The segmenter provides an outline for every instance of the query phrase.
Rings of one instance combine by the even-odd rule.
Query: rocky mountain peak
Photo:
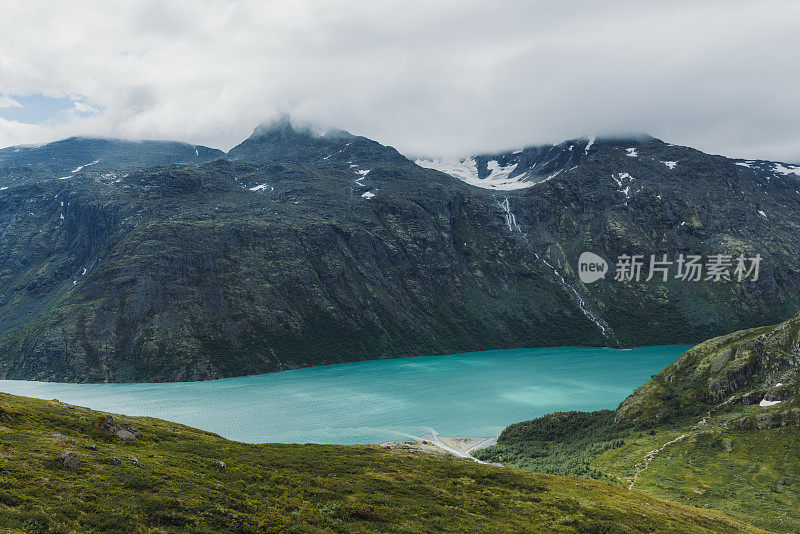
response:
[[[258,125],[250,137],[228,152],[228,159],[256,163],[289,163],[322,166],[381,162],[408,163],[408,161],[394,149],[362,136],[357,136],[339,128],[323,128],[313,125],[296,122],[288,115],[283,115],[276,120]]]
[[[297,141],[300,137],[322,139],[335,142],[345,140],[352,140],[355,136],[344,130],[333,128],[324,128],[307,123],[294,122],[290,115],[286,114],[282,114],[279,118],[258,125],[248,139],[256,140],[289,141]]]

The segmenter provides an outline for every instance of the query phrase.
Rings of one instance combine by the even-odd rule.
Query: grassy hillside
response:
[[[763,532],[719,512],[674,504],[605,482],[553,476],[371,446],[279,445],[251,445],[228,441],[213,434],[161,420],[107,415],[54,401],[40,401],[0,393],[0,530],[17,532],[443,532]]]
[[[800,356],[800,314],[778,325],[738,332],[701,343],[638,389],[615,412],[559,413],[507,427],[495,447],[479,452],[481,458],[537,471],[602,479],[680,503],[723,510],[762,527],[781,532],[800,532],[800,421],[798,360]]]

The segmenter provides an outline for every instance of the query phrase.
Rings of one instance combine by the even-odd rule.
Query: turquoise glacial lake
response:
[[[443,436],[489,437],[498,435],[505,426],[556,411],[613,409],[639,386],[689,349],[688,344],[622,349],[571,347],[496,350],[441,356],[392,359],[323,366],[259,375],[201,382],[177,383],[75,384],[0,380],[0,391],[25,396],[52,399],[109,412],[162,418],[217,433],[227,438],[246,442],[319,443],[347,444],[378,443],[427,434],[433,429]]]

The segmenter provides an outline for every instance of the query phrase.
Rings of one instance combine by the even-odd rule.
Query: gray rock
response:
[[[221,461],[217,461],[213,464],[217,469],[221,470],[225,470],[226,469],[226,465],[225,462]]]
[[[66,468],[75,470],[79,469],[80,465],[80,461],[76,454],[70,451],[64,453],[59,457],[58,461],[62,466]]]
[[[116,457],[112,457],[109,462],[113,465],[117,466],[121,465],[121,463],[120,459]]]
[[[228,154],[214,153],[238,163],[217,163],[195,168],[148,167],[125,178],[125,187],[110,187],[100,168],[120,170],[122,156],[104,156],[86,171],[98,179],[50,180],[96,158],[79,149],[55,144],[7,157],[0,174],[3,185],[32,180],[36,188],[4,192],[0,241],[5,264],[26,266],[6,273],[0,313],[9,318],[16,309],[50,310],[47,325],[6,346],[1,376],[30,379],[152,381],[212,378],[341,361],[341,342],[308,344],[309,337],[359,338],[348,352],[349,360],[506,346],[598,344],[605,340],[571,298],[563,298],[564,286],[543,261],[572,277],[575,265],[570,258],[576,241],[609,260],[625,252],[664,251],[672,259],[690,243],[735,243],[744,251],[759,252],[768,232],[771,258],[758,283],[715,285],[713,291],[698,292],[698,284],[642,285],[633,300],[627,284],[605,284],[602,294],[585,295],[586,305],[607,318],[624,346],[687,341],[728,332],[738,325],[774,322],[800,301],[800,267],[796,247],[800,210],[784,199],[795,198],[796,180],[778,177],[771,163],[746,164],[649,139],[630,140],[642,157],[626,157],[619,139],[593,142],[573,140],[554,146],[529,147],[521,153],[483,154],[474,159],[483,179],[490,173],[488,164],[511,165],[533,180],[555,179],[498,207],[496,192],[465,185],[438,172],[420,168],[391,149],[364,138],[310,136],[286,126],[271,133],[262,131]],[[381,188],[375,200],[355,196],[350,160],[372,170],[363,189]],[[73,269],[90,258],[113,266],[95,270],[75,286]],[[610,174],[634,175],[637,193],[628,202]],[[271,280],[241,274],[267,260],[277,266]],[[540,261],[521,250],[516,236],[528,234],[531,248],[545,254]],[[169,211],[178,219],[199,222],[176,231],[162,216]],[[255,191],[242,203],[242,189],[269,183],[274,193]],[[769,222],[752,207],[744,208],[737,198],[757,199]],[[52,287],[72,286],[69,300],[55,298]],[[18,246],[36,236],[47,236],[49,246]],[[225,225],[205,207],[226,205]],[[207,339],[224,340],[226,351],[207,351]],[[178,349],[181,356],[166,363],[161,355]],[[75,328],[85,317],[93,317],[91,328]],[[197,284],[198,279],[227,280],[225,284]],[[674,171],[658,161],[681,161]],[[111,253],[122,250],[147,250],[146,254]],[[719,387],[734,387],[735,373]],[[71,199],[61,210],[58,193]],[[310,216],[325,224],[300,224]],[[269,250],[249,244],[269,242]],[[517,226],[504,223],[513,213]],[[352,309],[364,310],[356,321]],[[263,216],[268,224],[252,225]]]
[[[139,430],[129,423],[124,423],[120,424],[114,421],[113,417],[110,415],[106,415],[100,429],[104,432],[126,441],[136,441],[142,434]]]
[[[131,432],[127,430],[123,429],[119,429],[113,434],[118,438],[128,441],[134,441],[138,438]]]
[[[129,462],[135,467],[140,467],[139,457],[131,456],[129,457],[128,458]]]

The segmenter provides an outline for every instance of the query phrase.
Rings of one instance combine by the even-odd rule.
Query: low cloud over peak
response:
[[[248,136],[263,119],[287,110],[298,120],[328,124],[396,146],[402,153],[447,157],[586,136],[644,131],[663,139],[726,155],[800,161],[800,101],[797,97],[800,5],[792,1],[750,2],[569,2],[378,2],[309,0],[262,2],[131,2],[114,6],[89,0],[80,7],[33,1],[6,6],[0,24],[0,146],[46,141],[76,134],[139,138],[171,138],[228,149]],[[37,121],[23,121],[27,98],[37,95],[70,102],[70,108],[51,114],[35,113]]]

